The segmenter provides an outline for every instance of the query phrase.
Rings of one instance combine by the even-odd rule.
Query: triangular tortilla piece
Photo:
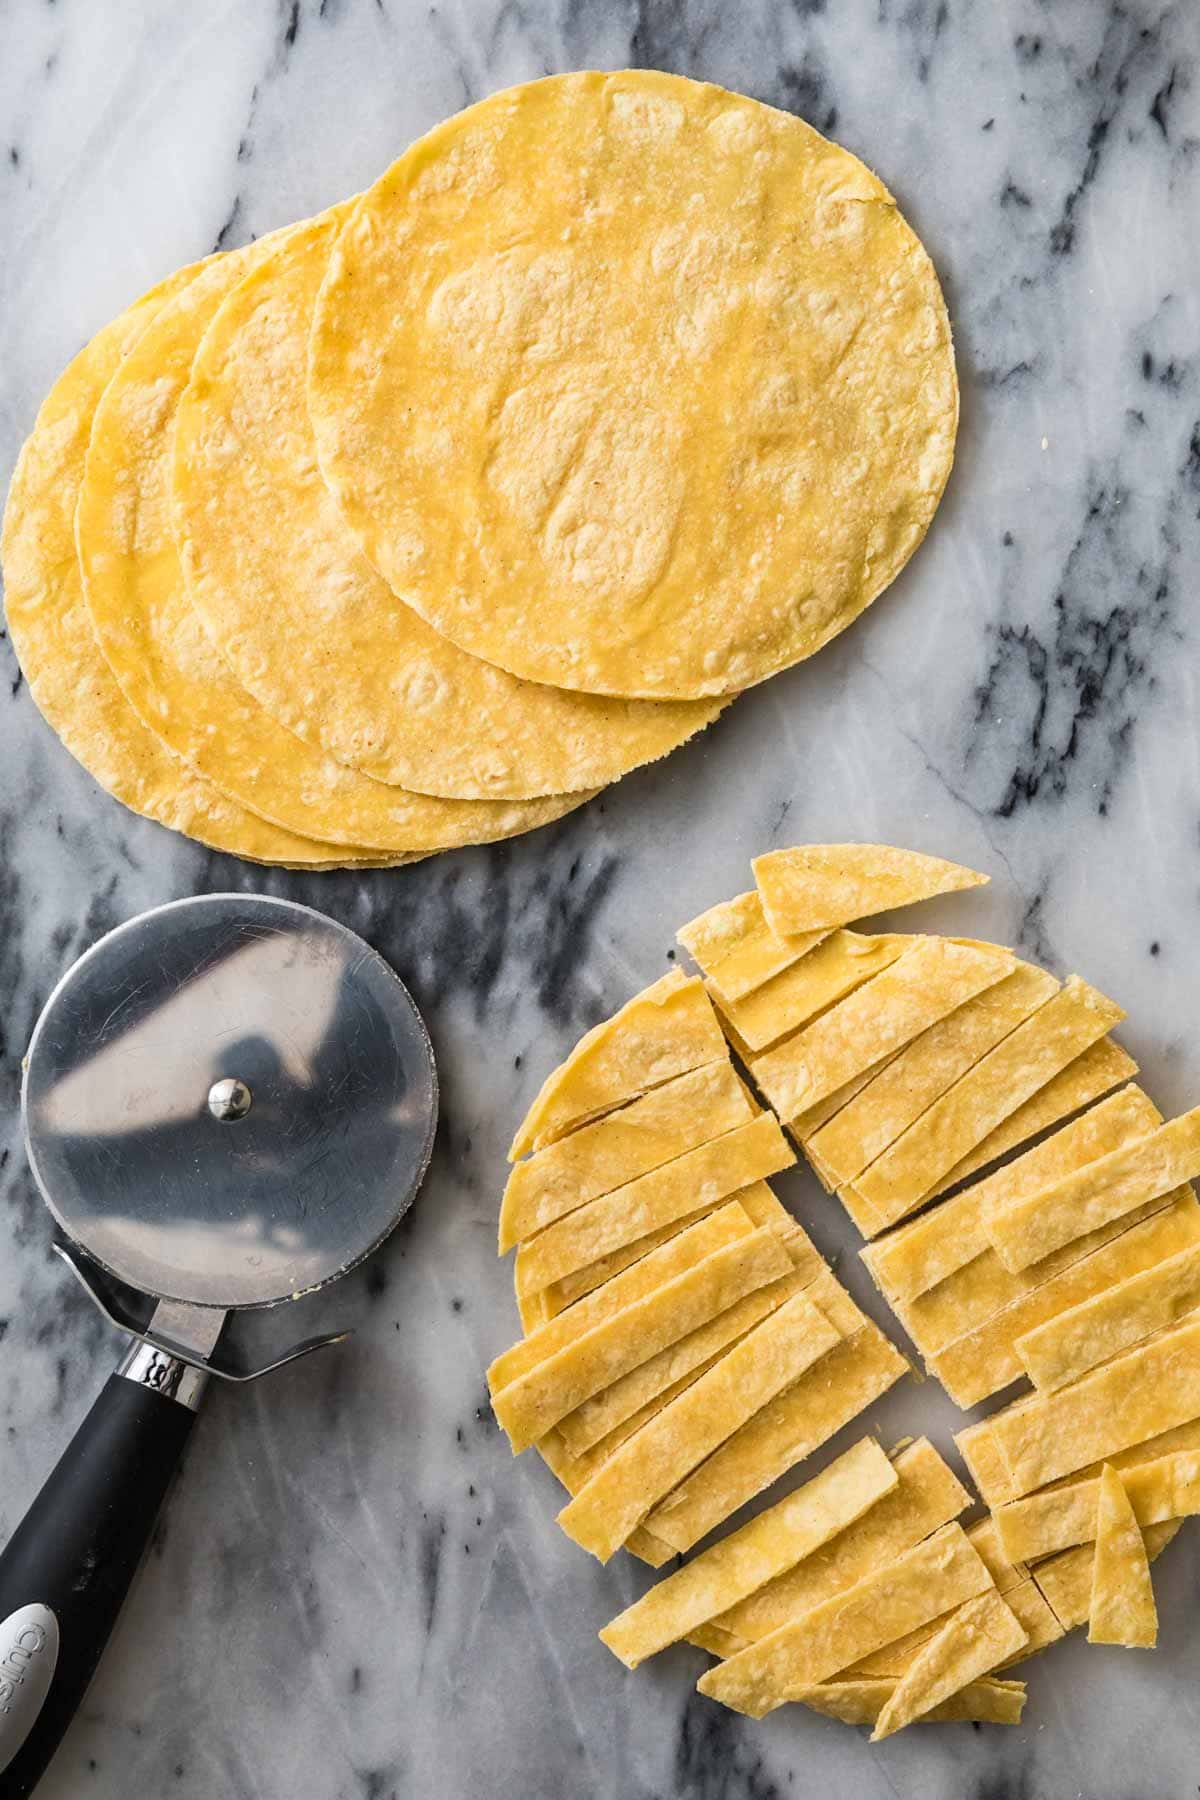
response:
[[[1034,1577],[1065,1631],[1069,1631],[1087,1622],[1090,1610],[1095,1547],[1093,1541],[1056,1555],[1034,1568]],[[1152,1564],[1182,1528],[1183,1520],[1172,1520],[1147,1528],[1143,1536],[1148,1561]]]
[[[756,1226],[737,1201],[729,1201],[581,1300],[577,1307],[550,1320],[497,1357],[486,1372],[491,1394],[521,1377],[581,1335],[658,1288],[725,1245],[752,1234]]]
[[[1196,1223],[1188,1246],[1136,1274],[1123,1265],[1121,1281],[1016,1338],[1014,1347],[1024,1369],[1039,1390],[1054,1391],[1200,1308],[1200,1209],[1191,1198]],[[1139,1235],[1129,1231],[1121,1242]]]
[[[811,1161],[821,1161],[838,1186],[855,1178],[956,1081],[1056,992],[1059,984],[1051,974],[1027,964],[1018,964],[1012,973],[956,1009],[906,1046],[804,1146]]]
[[[1177,1425],[1200,1418],[1200,1319],[1194,1318],[1052,1395],[1041,1395],[1000,1412],[987,1421],[993,1439],[1010,1470],[1015,1498]]]
[[[511,1170],[501,1203],[498,1246],[500,1255],[585,1202],[623,1185],[752,1118],[757,1109],[729,1061],[723,1059],[671,1079],[642,1097],[534,1153]]]
[[[660,1394],[675,1386],[690,1373],[702,1371],[757,1324],[811,1284],[794,1271],[761,1287],[646,1360],[561,1419],[557,1427],[574,1455],[583,1455]]]
[[[708,1202],[690,1214],[669,1223],[584,1267],[543,1290],[546,1316],[551,1318],[696,1222],[727,1201]],[[770,1223],[787,1244],[795,1266],[809,1272],[809,1280],[821,1271],[825,1263],[798,1223],[780,1203],[764,1179],[742,1188],[733,1196],[756,1225]]]
[[[1094,1296],[1101,1296],[1138,1270],[1151,1270],[1187,1247],[1200,1244],[1200,1206],[1189,1188],[1182,1188],[1175,1199],[1133,1229],[1119,1230],[1109,1243],[1076,1261],[978,1326],[925,1358],[929,1373],[939,1380],[956,1404],[967,1409],[1020,1379],[1025,1372],[1017,1345],[1024,1332],[1053,1319]],[[1096,1354],[1087,1367],[1106,1359]],[[1174,1321],[1164,1316],[1163,1325]],[[1114,1354],[1127,1345],[1117,1345]]]
[[[580,1336],[492,1396],[492,1411],[510,1439],[514,1454],[526,1448],[577,1407],[667,1347],[728,1309],[749,1293],[787,1275],[792,1267],[783,1245],[770,1229],[760,1229],[723,1247]]]
[[[850,1186],[887,1224],[896,1223],[925,1200],[948,1172],[999,1124],[1124,1015],[1119,1007],[1075,976],[946,1092]]]
[[[751,1063],[752,1076],[781,1118],[791,1119],[833,1093],[886,1054],[909,1044],[926,1029],[1011,973],[1015,962],[1010,952],[999,949],[975,949],[940,938],[917,939],[895,963],[799,1032]]]
[[[992,1587],[990,1574],[958,1524],[952,1522],[881,1569],[707,1672],[697,1684],[700,1692],[756,1719],[792,1698],[795,1691],[823,1682],[889,1642]]]
[[[819,1475],[654,1587],[601,1631],[600,1638],[629,1669],[690,1633],[813,1553],[862,1516],[900,1482],[896,1470],[874,1439],[861,1440]]]
[[[1131,1087],[1110,1097],[1001,1169],[889,1234],[882,1242],[865,1247],[860,1253],[882,1293],[890,1301],[913,1299],[942,1282],[991,1248],[984,1222],[991,1206],[1026,1193],[1142,1134],[1162,1118],[1152,1101],[1139,1088]]]
[[[518,1294],[536,1292],[602,1256],[706,1204],[720,1201],[751,1183],[792,1165],[796,1159],[772,1115],[763,1112],[756,1119],[575,1210],[523,1244],[517,1253],[515,1279]]]
[[[776,932],[785,935],[839,926],[940,895],[984,885],[989,878],[968,868],[918,853],[875,844],[807,845],[770,852],[753,859],[752,867],[766,917]]]
[[[833,1542],[720,1615],[717,1624],[736,1637],[753,1642],[835,1594],[853,1585],[877,1567],[882,1567],[950,1521],[971,1504],[971,1496],[928,1439],[921,1438],[892,1456],[899,1485]]]
[[[1092,1104],[1138,1074],[1138,1064],[1123,1048],[1106,1036],[1085,1050],[983,1139],[977,1147],[950,1170],[924,1198],[928,1200],[955,1188],[975,1174]]]
[[[734,1003],[801,959],[828,934],[816,932],[781,938],[766,921],[756,889],[716,906],[679,929],[676,937],[722,997]]]
[[[870,1741],[879,1742],[949,1698],[1002,1662],[1018,1654],[1029,1636],[1013,1612],[997,1592],[989,1591],[962,1606],[920,1652],[880,1714]]]
[[[509,1151],[510,1162],[565,1136],[569,1132],[681,1074],[726,1057],[726,1048],[713,1008],[698,977],[689,978],[673,969],[580,1039],[566,1060],[547,1077],[517,1132]]]
[[[913,1724],[971,1721],[994,1724],[1019,1725],[1026,1697],[1025,1683],[987,1678],[970,1683],[945,1701],[920,1715]],[[850,1725],[874,1725],[897,1688],[898,1681],[838,1678],[797,1692],[794,1699],[820,1714]]]
[[[841,1334],[803,1292],[765,1321],[614,1454],[559,1514],[557,1520],[571,1538],[604,1562],[645,1521],[660,1499],[744,1423],[832,1349]]]
[[[909,1372],[909,1365],[874,1323],[868,1321],[837,1345],[822,1360],[732,1434],[710,1458],[657,1506],[647,1522],[649,1529],[683,1553],[744,1504],[800,1462]]]
[[[1157,1641],[1158,1622],[1146,1547],[1122,1479],[1110,1463],[1105,1465],[1099,1480],[1096,1541],[1090,1602],[1088,1642],[1152,1649]]]
[[[1028,1496],[999,1509],[994,1516],[997,1530],[1007,1549],[1025,1558],[1043,1558],[1095,1538],[1099,1476],[1086,1476]],[[1121,1479],[1141,1529],[1172,1519],[1180,1519],[1200,1513],[1200,1420],[1191,1427],[1196,1445],[1142,1461],[1115,1460]]]
[[[710,988],[731,1042],[745,1061],[807,1024],[816,1016],[883,971],[918,940],[897,933],[874,937],[838,930],[805,957],[736,1003]]]
[[[1019,1200],[990,1208],[985,1229],[1004,1266],[1015,1271],[1037,1262],[1078,1237],[1130,1212],[1200,1175],[1200,1110],[1199,1106],[1155,1129],[1146,1137],[1114,1151],[1096,1163]]]

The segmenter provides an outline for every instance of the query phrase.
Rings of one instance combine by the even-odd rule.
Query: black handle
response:
[[[122,1374],[112,1375],[0,1557],[0,1800],[22,1800],[33,1790],[83,1698],[147,1544],[196,1414],[191,1408]]]

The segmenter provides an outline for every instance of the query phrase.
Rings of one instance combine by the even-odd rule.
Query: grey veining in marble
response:
[[[422,128],[496,87],[554,69],[646,63],[712,78],[798,111],[877,167],[928,244],[947,287],[960,357],[964,412],[957,468],[928,542],[887,598],[817,660],[743,698],[703,740],[549,830],[517,843],[363,877],[275,876],[204,853],[121,811],[60,750],[34,711],[5,645],[0,798],[0,1430],[0,1533],[10,1530],[110,1366],[115,1342],[53,1259],[17,1137],[18,1060],[42,998],[67,961],[106,927],[153,901],[238,885],[293,895],[336,913],[391,957],[427,1010],[444,1074],[445,1121],[429,1186],[391,1245],[336,1301],[360,1328],[352,1343],[243,1394],[217,1394],[110,1654],[44,1790],[48,1800],[456,1800],[460,1799],[773,1800],[792,1795],[917,1800],[1184,1800],[1200,1786],[1200,1533],[1185,1533],[1161,1563],[1162,1649],[1154,1656],[1064,1644],[1031,1666],[1027,1723],[1018,1730],[918,1729],[884,1745],[793,1709],[753,1727],[694,1695],[699,1657],[680,1649],[629,1677],[594,1636],[643,1579],[623,1557],[601,1570],[554,1529],[555,1484],[528,1456],[514,1465],[486,1410],[483,1368],[515,1331],[509,1269],[493,1256],[503,1150],[519,1109],[580,1031],[664,968],[675,924],[745,885],[748,857],[776,841],[856,837],[907,843],[987,868],[993,887],[931,908],[931,922],[1018,942],[1062,972],[1078,968],[1130,1008],[1124,1036],[1164,1108],[1194,1103],[1200,1086],[1196,941],[1200,928],[1200,14],[1185,0],[408,0],[6,0],[0,27],[0,481],[51,379],[92,331],[170,267],[326,205],[369,181]],[[955,1410],[908,1382],[872,1415],[888,1437],[929,1426],[946,1445]],[[807,1174],[779,1183],[830,1254],[852,1238]],[[871,1304],[855,1258],[845,1278]]]

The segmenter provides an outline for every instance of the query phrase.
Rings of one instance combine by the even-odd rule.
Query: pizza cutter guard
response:
[[[369,1256],[408,1210],[429,1164],[437,1112],[436,1070],[428,1035],[409,993],[387,964],[350,930],[310,908],[264,896],[227,894],[178,901],[143,914],[105,936],[69,970],[47,1001],[24,1061],[23,1110],[29,1162],[59,1230],[57,1248],[107,1316],[135,1339],[0,1557],[0,1793],[14,1800],[31,1792],[82,1698],[147,1543],[211,1373],[243,1382],[347,1334],[307,1338],[258,1363],[221,1341],[227,1317],[244,1309],[273,1307],[323,1287]]]

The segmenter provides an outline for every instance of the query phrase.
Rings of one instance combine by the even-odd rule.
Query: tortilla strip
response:
[[[796,1270],[761,1287],[653,1355],[559,1420],[558,1427],[574,1455],[583,1454],[665,1389],[672,1387],[690,1372],[709,1365],[713,1359],[798,1293],[810,1286]]]
[[[975,1174],[1064,1121],[1137,1075],[1138,1064],[1123,1048],[1107,1037],[1094,1043],[1005,1120],[943,1178],[926,1198],[930,1199],[955,1188]]]
[[[965,1721],[1012,1725],[1020,1724],[1026,1693],[1025,1683],[987,1678],[970,1683],[946,1700],[911,1721],[916,1724]],[[899,1685],[896,1680],[837,1679],[795,1692],[794,1699],[819,1713],[851,1725],[874,1725]]]
[[[729,1001],[710,984],[709,989],[738,1052],[745,1061],[801,1027],[895,962],[916,940],[910,936],[891,934],[874,937],[840,930],[829,936],[805,957],[739,1001]]]
[[[1018,1620],[1026,1635],[1016,1652],[993,1665],[989,1672],[994,1673],[1026,1659],[1060,1639],[1064,1634],[1061,1625],[1030,1574],[1002,1591],[1005,1602]],[[848,1673],[854,1676],[872,1679],[898,1679],[906,1674],[925,1646],[953,1616],[953,1611],[860,1661]],[[968,1530],[967,1536],[974,1542],[972,1531]]]
[[[678,930],[676,936],[722,998],[734,1003],[795,963],[817,945],[827,933],[813,932],[784,937],[776,933],[765,919],[757,890],[752,890],[712,908]]]
[[[1065,1271],[1141,1223],[1182,1201],[1190,1190],[1180,1188],[1176,1195],[1161,1197],[1125,1220],[1118,1220],[1017,1274],[1007,1271],[990,1249],[911,1302],[895,1299],[889,1301],[924,1355],[935,1354],[993,1319],[1006,1308],[1036,1292]]]
[[[728,1056],[716,1016],[700,981],[675,969],[652,984],[581,1038],[565,1061],[546,1078],[509,1147],[509,1162],[561,1138],[573,1130],[681,1074]]]
[[[699,1691],[742,1713],[758,1719],[792,1697],[795,1691],[819,1683],[960,1603],[987,1591],[992,1585],[988,1571],[957,1522],[948,1524],[886,1566],[706,1672],[698,1684]]]
[[[728,1202],[580,1301],[577,1307],[557,1316],[494,1359],[486,1374],[492,1394],[523,1376],[577,1338],[655,1290],[723,1246],[750,1235],[756,1228],[737,1200]]]
[[[971,1497],[933,1445],[923,1437],[892,1456],[899,1486],[877,1502],[865,1516],[826,1547],[720,1615],[715,1624],[741,1639],[754,1642],[835,1594],[849,1588],[878,1567],[886,1565],[962,1512],[971,1502]]]
[[[1146,1648],[1153,1648],[1157,1642],[1158,1620],[1145,1544],[1122,1480],[1112,1465],[1106,1463],[1099,1479],[1095,1549],[1089,1611],[1088,1642]]]
[[[888,1737],[1019,1652],[1029,1639],[1026,1630],[999,1594],[992,1589],[961,1606],[920,1651],[879,1716],[870,1741],[877,1742]]]
[[[872,1322],[866,1322],[788,1389],[732,1434],[696,1473],[685,1480],[650,1514],[649,1529],[682,1552],[816,1449],[909,1371],[909,1364]]]
[[[855,1178],[937,1099],[978,1061],[1058,990],[1058,984],[1048,972],[1020,963],[1012,973],[942,1019],[903,1049],[805,1145],[810,1160],[820,1159],[839,1186]]]
[[[1010,1469],[1015,1499],[1048,1482],[1178,1425],[1200,1418],[1200,1319],[1193,1319],[1094,1371],[1070,1387],[1007,1409],[987,1421],[995,1444]]]
[[[1054,1391],[1200,1308],[1200,1243],[1200,1208],[1195,1208],[1196,1228],[1190,1246],[1138,1273],[1129,1272],[1123,1281],[1016,1339],[1015,1349],[1027,1373],[1041,1391]]]
[[[580,1269],[544,1290],[547,1316],[554,1316],[644,1256],[729,1201],[709,1203]],[[811,1272],[811,1279],[826,1266],[797,1221],[780,1203],[766,1182],[760,1179],[731,1196],[757,1225],[770,1223],[785,1242],[795,1266]]]
[[[557,1518],[566,1533],[601,1560],[606,1561],[636,1527],[644,1523],[658,1502],[745,1422],[833,1348],[841,1334],[803,1292],[762,1323],[619,1450],[599,1470]],[[652,1535],[662,1535],[650,1524]]]
[[[743,1296],[789,1274],[792,1264],[778,1238],[768,1229],[760,1229],[715,1251],[700,1262],[591,1329],[493,1395],[492,1409],[517,1454],[583,1403],[667,1347],[736,1304]]]
[[[1087,1622],[1090,1611],[1095,1545],[1090,1542],[1066,1551],[1036,1566],[1034,1577],[1066,1633]],[[1148,1562],[1153,1563],[1181,1529],[1183,1521],[1173,1520],[1147,1528],[1143,1535]]]
[[[1152,1271],[1183,1248],[1200,1243],[1200,1206],[1188,1187],[1141,1224],[1120,1232],[1106,1245],[1081,1258],[960,1337],[925,1357],[927,1366],[959,1407],[970,1407],[1021,1378],[1026,1373],[1017,1344],[1026,1333],[1100,1295],[1139,1270]],[[1093,1355],[1080,1373],[1129,1345],[1116,1344],[1111,1351]],[[1150,1334],[1139,1331],[1131,1341]]]
[[[852,1185],[857,1196],[875,1209],[886,1223],[894,1223],[927,1199],[954,1167],[998,1125],[1124,1015],[1120,1008],[1076,977],[1071,977],[1062,989],[982,1059],[936,1102],[879,1158]]]
[[[569,1493],[575,1493],[581,1484],[572,1458],[557,1433],[552,1431],[538,1444],[538,1451],[551,1471]],[[631,1554],[655,1569],[661,1568],[676,1555],[671,1548],[655,1538],[646,1530],[640,1528],[631,1534],[623,1547]]]
[[[769,852],[753,859],[752,865],[764,912],[774,930],[783,935],[831,928],[943,894],[985,885],[989,878],[965,867],[915,852],[883,845],[853,843],[803,846]]]
[[[627,1105],[549,1145],[512,1169],[501,1201],[498,1250],[501,1254],[586,1202],[623,1185],[751,1119],[758,1110],[729,1061],[717,1061],[674,1078]]]
[[[1095,1538],[1100,1477],[1091,1476],[1036,1493],[998,1509],[994,1517],[1002,1540],[1026,1557],[1043,1558]],[[1120,1466],[1118,1472],[1141,1529],[1172,1519],[1180,1519],[1200,1513],[1200,1448],[1178,1450],[1150,1460]]]
[[[911,1299],[931,1289],[991,1249],[984,1222],[990,1207],[1007,1203],[1141,1135],[1162,1117],[1153,1103],[1139,1088],[1130,1087],[1108,1098],[1003,1168],[889,1234],[884,1240],[859,1252],[884,1296],[891,1301]]]
[[[1024,1268],[1085,1233],[1126,1214],[1200,1174],[1200,1106],[1091,1165],[1037,1192],[989,1211],[986,1221],[988,1236],[1004,1265],[1013,1270]]]
[[[895,963],[787,1041],[751,1063],[752,1077],[783,1119],[791,1119],[837,1090],[883,1056],[906,1045],[926,1029],[1013,971],[1011,952],[970,948],[944,938],[917,939]]]
[[[873,1438],[862,1439],[815,1478],[669,1576],[600,1631],[600,1638],[629,1669],[713,1618],[811,1554],[856,1521],[900,1481],[895,1469]]]
[[[714,1204],[755,1181],[790,1166],[796,1159],[772,1115],[763,1112],[756,1119],[573,1211],[519,1247],[514,1278],[518,1293],[536,1292],[595,1261],[599,1257],[705,1205]]]

